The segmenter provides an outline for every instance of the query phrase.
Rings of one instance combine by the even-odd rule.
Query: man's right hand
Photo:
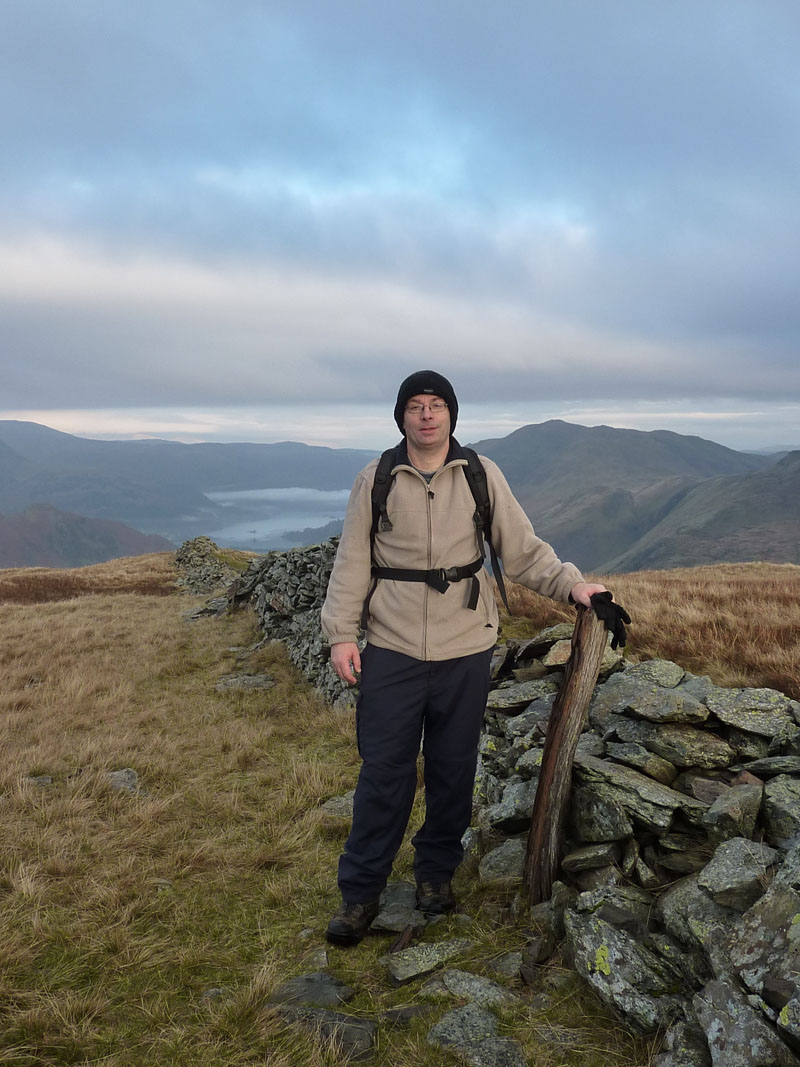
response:
[[[357,680],[356,675],[361,673],[361,657],[357,644],[353,642],[339,642],[331,645],[330,659],[335,672],[340,679],[350,685],[356,684]]]

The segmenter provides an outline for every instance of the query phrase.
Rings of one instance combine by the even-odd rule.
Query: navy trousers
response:
[[[449,881],[463,858],[462,837],[470,822],[478,743],[488,694],[491,650],[436,663],[424,661],[368,644],[362,655],[362,671],[356,718],[359,754],[363,760],[355,794],[352,829],[339,862],[339,885],[344,901],[361,903],[377,899],[386,883],[409,820],[417,783],[416,760],[423,743],[426,815],[412,842],[415,852],[414,868],[416,880],[439,884]]]

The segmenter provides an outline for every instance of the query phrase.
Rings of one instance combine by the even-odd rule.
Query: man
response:
[[[414,839],[417,906],[428,913],[445,913],[456,907],[450,881],[464,854],[460,839],[470,822],[478,743],[488,694],[491,653],[497,637],[498,614],[474,520],[476,505],[463,470],[467,462],[454,436],[459,406],[451,383],[440,374],[430,370],[414,373],[401,384],[393,415],[403,435],[386,504],[388,522],[376,532],[371,547],[372,491],[378,459],[367,465],[355,479],[322,615],[322,628],[331,647],[331,664],[339,677],[352,686],[361,675],[356,722],[361,768],[355,795],[352,828],[338,866],[342,905],[327,926],[328,941],[345,946],[359,942],[378,912],[378,902],[409,819],[416,788],[416,762],[423,737],[426,816]],[[554,599],[590,605],[590,597],[606,587],[585,582],[575,566],[560,561],[549,545],[539,539],[496,464],[482,456],[491,507],[491,539],[509,578]],[[365,601],[367,644],[362,655],[356,642]],[[444,590],[419,576],[449,570]],[[392,576],[374,576],[373,568],[392,568]]]

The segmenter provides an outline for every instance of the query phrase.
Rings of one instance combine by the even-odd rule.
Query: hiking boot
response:
[[[456,908],[456,902],[450,882],[436,884],[428,882],[418,882],[416,893],[416,904],[418,909],[427,914],[443,914],[451,912]]]
[[[335,945],[348,946],[357,944],[362,940],[379,911],[379,904],[377,900],[364,903],[343,902],[328,924],[326,935],[327,940]]]

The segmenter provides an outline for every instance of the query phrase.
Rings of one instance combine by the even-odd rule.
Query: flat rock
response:
[[[775,879],[775,883],[788,886],[794,889],[800,890],[800,843],[796,843],[784,854],[783,862],[778,870]]]
[[[504,977],[511,979],[515,979],[519,977],[523,961],[523,952],[514,950],[503,954],[500,956],[487,961],[487,966],[496,973]]]
[[[664,688],[671,689],[678,685],[685,677],[685,672],[683,668],[671,661],[660,659],[651,659],[634,664],[628,667],[626,672],[629,677],[651,683]]]
[[[655,723],[633,720],[615,722],[614,730],[620,740],[626,742],[637,742],[678,767],[719,768],[730,766],[736,759],[735,751],[720,737],[708,731],[696,729],[691,725],[679,723]]]
[[[794,732],[795,724],[791,709],[791,700],[779,691],[765,688],[751,688],[733,689],[715,688],[707,697],[705,702],[714,715],[722,722],[748,732],[769,737],[788,732]]]
[[[777,862],[778,852],[768,846],[740,837],[725,841],[718,846],[711,860],[698,876],[698,885],[707,890],[718,904],[744,912],[763,894],[766,884],[767,870]]]
[[[658,687],[642,693],[633,700],[625,710],[625,714],[657,723],[666,722],[697,724],[704,722],[710,715],[706,706],[684,691],[665,689]]]
[[[493,651],[490,666],[490,680],[495,681],[509,665],[514,661],[517,651],[516,643],[500,644]]]
[[[605,755],[605,742],[600,736],[592,731],[586,731],[579,737],[575,751],[583,755],[592,755],[601,758]]]
[[[431,1030],[427,1039],[430,1044],[458,1052],[470,1067],[526,1067],[526,1061],[518,1042],[497,1036],[497,1021],[493,1015],[480,1005],[471,1003],[446,1014]]]
[[[512,741],[520,737],[533,735],[537,737],[544,737],[552,708],[554,696],[550,695],[532,701],[523,712],[518,715],[509,717],[503,716],[498,723],[505,738]]]
[[[271,1003],[315,1006],[320,1007],[334,1007],[352,1000],[356,993],[353,989],[331,975],[323,972],[314,972],[293,978],[283,983],[274,990],[270,998]]]
[[[679,941],[688,945],[696,945],[704,949],[711,941],[721,942],[727,941],[732,923],[739,917],[733,911],[718,904],[705,889],[698,884],[698,875],[694,874],[681,879],[661,894],[656,902],[655,913],[669,933]]]
[[[571,652],[571,640],[564,639],[555,643],[542,658],[542,662],[545,667],[562,666],[568,662]]]
[[[561,866],[564,871],[571,872],[594,869],[608,865],[616,860],[617,854],[614,842],[591,844],[573,849],[563,856]]]
[[[575,763],[579,780],[606,783],[616,790],[618,799],[631,819],[650,828],[659,829],[669,829],[673,812],[677,809],[690,817],[695,813],[699,819],[705,810],[705,805],[698,801],[663,785],[629,767],[588,756],[576,756]]]
[[[800,774],[800,756],[790,755],[782,755],[756,759],[745,764],[745,769],[751,773],[760,777],[767,777],[782,774]]]
[[[412,886],[411,901],[388,900],[384,904],[384,897],[381,898],[381,906],[378,914],[370,927],[371,931],[378,933],[401,933],[410,926],[422,929],[427,925],[428,921],[424,913],[416,908],[414,895]]]
[[[709,851],[707,843],[694,840],[688,840],[681,844],[674,843],[681,835],[668,834],[659,838],[658,843],[659,848],[658,865],[665,870],[679,874],[689,874],[701,871],[709,861]]]
[[[781,1031],[790,1035],[796,1045],[800,1036],[800,997],[794,995],[784,1006],[780,1011],[777,1018],[777,1023]]]
[[[517,682],[524,682],[539,679],[545,677],[548,673],[547,669],[541,661],[537,660],[533,660],[529,665],[513,669],[512,674],[514,678]]]
[[[556,692],[557,684],[548,678],[511,685],[505,688],[493,690],[489,694],[487,702],[487,709],[491,711],[502,711],[510,715],[525,708],[532,702]]]
[[[514,771],[522,777],[529,780],[534,779],[538,779],[541,769],[543,754],[543,748],[540,747],[530,748],[530,749],[522,754],[516,761],[514,765]]]
[[[552,645],[561,640],[570,640],[574,631],[574,623],[564,622],[545,628],[532,638],[520,644],[517,658],[520,663],[533,658],[540,658]]]
[[[619,796],[619,792],[605,783],[598,781],[589,783],[574,782],[570,798],[569,821],[577,839],[588,842],[603,842],[624,840],[633,834],[633,825]]]
[[[132,768],[125,768],[108,772],[106,776],[107,781],[111,789],[116,792],[125,792],[133,794],[140,793],[139,780],[138,773]]]
[[[592,913],[604,921],[637,937],[642,937],[647,931],[653,906],[653,895],[643,889],[630,885],[617,885],[583,893],[578,896],[574,911]]]
[[[738,919],[730,931],[728,949],[731,962],[740,978],[751,992],[765,996],[765,981],[783,980],[789,983],[789,993],[783,1001],[773,1005],[780,1010],[795,990],[799,992],[798,979],[800,972],[800,893],[786,884],[780,884],[780,873],[761,898]]]
[[[682,999],[676,992],[681,986],[681,975],[665,962],[647,949],[628,933],[615,927],[592,914],[569,911],[565,916],[567,938],[575,968],[608,1006],[621,1014],[632,1027],[641,1033],[651,1033],[668,1025],[680,1010]]]
[[[376,1046],[377,1024],[374,1020],[351,1016],[323,1008],[308,1008],[291,1005],[273,1005],[272,1010],[286,1021],[301,1027],[323,1041],[334,1039],[340,1046],[345,1059],[357,1062],[369,1059],[373,1056]]]
[[[355,790],[353,789],[344,794],[329,799],[320,805],[320,810],[326,814],[338,818],[351,820],[353,813],[353,806]]]
[[[385,966],[392,980],[398,985],[430,973],[449,960],[472,949],[473,942],[465,939],[454,939],[446,941],[423,943],[380,958],[380,962]]]
[[[596,686],[589,707],[589,722],[599,733],[604,734],[613,720],[623,716],[637,699],[646,699],[655,688],[652,682],[631,676],[630,670],[613,675],[601,685]]]
[[[483,809],[478,816],[479,825],[491,827],[505,833],[516,833],[525,830],[530,824],[536,794],[537,780],[528,778],[527,780],[511,781],[504,787],[500,802]]]
[[[701,992],[694,997],[693,1004],[696,1016],[706,1035],[714,1067],[797,1067],[797,1059],[763,1019],[749,1004],[744,996],[727,983],[715,980],[708,983]]]
[[[469,972],[457,969],[448,969],[439,973],[430,981],[421,987],[419,991],[420,996],[438,997],[448,995],[463,998],[487,1007],[516,1001],[518,998],[511,992],[492,980]]]
[[[770,742],[767,738],[729,726],[725,733],[726,739],[741,760],[751,761],[768,757]]]
[[[552,957],[557,947],[556,938],[550,933],[543,933],[530,938],[521,955],[521,971],[529,975],[533,968],[542,964]]]
[[[692,771],[684,771],[671,783],[673,788],[690,796],[706,805],[710,805],[720,796],[729,791],[731,784],[723,779],[711,777]]]
[[[756,824],[762,801],[763,787],[756,785],[741,785],[732,787],[716,799],[703,816],[702,821],[710,836],[715,842],[737,837],[750,838],[754,837]]]
[[[553,882],[551,897],[547,900],[533,906],[529,911],[529,916],[534,927],[543,933],[550,933],[556,941],[563,940],[565,935],[564,922],[564,915],[567,909],[574,906],[578,898],[577,892],[571,887],[560,881]]]
[[[617,884],[623,876],[617,864],[610,864],[605,866],[576,872],[573,877],[579,891],[590,891],[608,886]]]
[[[666,1034],[664,1041],[665,1051],[656,1057],[653,1067],[711,1067],[711,1057],[707,1041],[702,1031],[680,1019],[671,1025]]]
[[[606,744],[606,753],[608,757],[616,761],[631,766],[664,785],[669,786],[677,776],[677,769],[673,764],[652,752],[637,742],[618,743],[610,742]]]
[[[767,839],[770,843],[783,847],[789,847],[800,834],[800,781],[788,775],[779,775],[765,785],[761,811]]]
[[[521,880],[523,875],[526,852],[526,841],[522,839],[512,838],[486,854],[479,864],[479,877],[482,884],[501,884]]]
[[[542,658],[543,665],[548,668],[563,666],[567,663],[571,655],[572,647],[572,640],[561,640],[554,644]],[[600,675],[606,674],[612,671],[622,662],[623,656],[621,650],[613,650],[610,646],[611,635],[609,632],[599,667]]]
[[[265,674],[252,674],[236,673],[220,677],[215,687],[218,692],[237,691],[247,691],[268,690],[274,687],[276,683],[271,677]]]

